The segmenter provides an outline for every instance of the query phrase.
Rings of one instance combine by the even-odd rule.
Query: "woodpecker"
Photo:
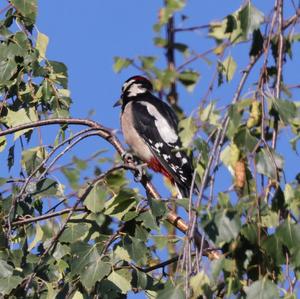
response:
[[[188,197],[192,180],[193,172],[193,166],[190,158],[182,149],[182,144],[178,134],[178,120],[176,115],[170,106],[152,94],[153,87],[150,81],[142,76],[133,76],[123,83],[121,98],[114,106],[121,106],[121,127],[125,141],[131,149],[134,155],[147,164],[153,170],[160,173],[169,179],[173,185],[175,185],[180,193],[178,197]]]

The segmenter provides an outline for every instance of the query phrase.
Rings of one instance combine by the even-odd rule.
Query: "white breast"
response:
[[[121,116],[121,125],[123,134],[125,141],[130,147],[133,151],[135,155],[143,161],[148,163],[153,156],[149,148],[142,138],[139,136],[133,125],[133,120],[131,102],[126,105],[124,110]]]

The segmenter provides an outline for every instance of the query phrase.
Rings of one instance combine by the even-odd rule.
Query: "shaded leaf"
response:
[[[253,283],[249,287],[245,287],[245,291],[247,295],[246,299],[258,299],[256,298],[265,299],[274,299],[279,298],[279,291],[276,285],[272,282],[266,278],[264,278],[260,280]]]
[[[225,209],[223,211],[219,211],[215,213],[211,216],[211,220],[204,224],[204,228],[211,240],[217,244],[221,245],[234,239],[238,236],[241,226],[240,218],[238,216],[234,211],[229,211]]]
[[[73,243],[83,237],[87,233],[89,229],[89,225],[84,223],[77,223],[75,224],[69,224],[68,226],[61,236],[60,239],[61,242],[68,242]]]
[[[181,284],[175,285],[171,284],[173,283],[167,282],[162,290],[158,291],[157,294],[157,299],[171,299],[169,298],[176,299],[182,299],[186,298],[183,290],[183,286],[179,285]]]
[[[84,286],[89,290],[91,290],[97,282],[99,282],[111,272],[111,265],[105,262],[101,261],[100,257],[98,257],[94,262],[89,265],[81,275],[81,281]]]
[[[4,295],[7,294],[8,294],[14,289],[21,283],[23,279],[19,276],[11,276],[4,278],[0,278],[0,294]]]
[[[241,24],[241,28],[245,39],[249,38],[249,35],[253,33],[254,30],[258,29],[264,20],[264,14],[260,11],[249,1],[248,1],[240,11],[239,14]]]
[[[14,268],[5,261],[4,260],[0,260],[0,278],[6,278],[12,275],[13,273]]]
[[[272,148],[270,150],[273,157],[270,156],[266,149],[261,149],[257,154],[255,157],[255,161],[258,173],[261,173],[271,178],[276,179],[277,175],[277,170],[279,170],[283,169],[284,163],[284,162],[283,158],[279,155],[273,152]]]
[[[37,0],[11,0],[10,2],[12,3],[17,10],[25,19],[27,24],[30,25],[34,24],[35,22],[36,17],[37,13]]]
[[[16,73],[17,69],[17,65],[14,59],[15,58],[7,58],[9,59],[1,60],[0,63],[0,87],[8,83],[6,82],[11,79],[12,76]]]
[[[93,188],[89,193],[86,198],[85,197],[84,203],[89,210],[94,213],[97,213],[102,211],[104,207],[105,200],[107,196],[107,194],[105,190],[101,185],[102,184],[98,183],[97,184],[93,186]]]

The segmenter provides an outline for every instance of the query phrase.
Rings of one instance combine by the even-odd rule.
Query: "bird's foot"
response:
[[[143,175],[145,175],[145,166],[148,164],[144,163],[143,164],[139,164],[135,166],[136,169],[134,174],[134,178],[135,182],[140,182],[142,179]]]
[[[134,157],[132,153],[126,151],[126,153],[125,151],[122,155],[122,158],[124,162],[129,164],[131,163],[135,163],[135,161]]]

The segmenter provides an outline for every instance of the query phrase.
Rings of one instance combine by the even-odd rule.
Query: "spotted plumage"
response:
[[[123,84],[121,97],[122,101],[121,126],[125,141],[130,147],[136,156],[144,162],[155,171],[161,173],[177,186],[181,193],[181,196],[188,196],[192,179],[193,169],[191,161],[184,151],[180,150],[182,146],[178,133],[178,120],[174,112],[171,107],[153,95],[151,82],[142,76],[135,76],[130,78]]]

